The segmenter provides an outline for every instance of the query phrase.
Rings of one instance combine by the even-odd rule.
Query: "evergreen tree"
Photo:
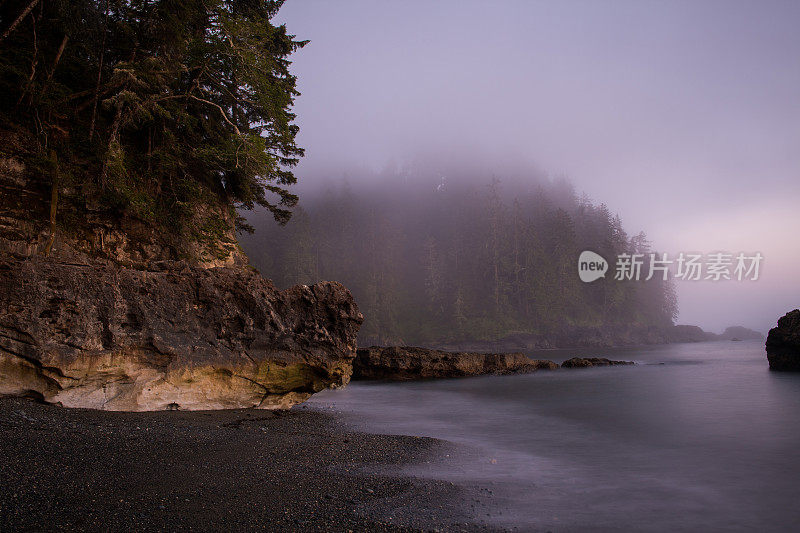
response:
[[[212,197],[225,205],[249,208],[259,205],[268,209],[276,219],[285,223],[298,199],[285,188],[296,181],[291,169],[304,151],[295,144],[297,129],[291,107],[297,93],[288,56],[305,44],[270,22],[283,2],[258,0],[7,0],[0,4],[0,112],[5,123],[27,134],[37,146],[27,157],[31,166],[44,157],[55,157],[84,197],[95,207],[126,212],[151,221],[179,222]]]

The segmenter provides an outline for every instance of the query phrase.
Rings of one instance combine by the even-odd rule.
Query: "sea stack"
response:
[[[767,356],[771,370],[794,371],[800,371],[800,308],[789,312],[778,320],[777,326],[769,331],[766,343]]]

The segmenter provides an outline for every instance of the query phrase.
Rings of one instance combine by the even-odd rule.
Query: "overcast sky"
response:
[[[645,230],[658,250],[670,252],[761,252],[765,257],[759,282],[678,282],[682,322],[718,331],[736,323],[766,331],[783,313],[800,305],[800,2],[650,1],[360,1],[288,0],[276,19],[309,45],[293,56],[301,93],[295,108],[301,129],[297,140],[308,152],[297,173],[311,187],[322,170],[356,164],[377,167],[436,150],[528,161],[553,175],[566,174],[582,192],[620,214],[629,233]]]

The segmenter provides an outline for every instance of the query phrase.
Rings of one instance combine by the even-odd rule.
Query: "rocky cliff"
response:
[[[770,370],[781,370],[800,371],[800,308],[789,312],[778,320],[777,327],[770,329],[766,342],[766,349]]]
[[[237,243],[233,229],[234,212],[221,201],[197,205],[194,221],[179,232],[84,200],[79,189],[71,186],[69,180],[54,181],[40,169],[26,168],[19,157],[27,148],[21,137],[0,132],[0,279],[0,395],[29,396],[65,406],[117,410],[206,409],[245,407],[287,407],[324,388],[341,386],[349,380],[359,326],[363,319],[347,288],[332,281],[280,291],[251,268]]]
[[[127,268],[108,261],[67,262],[62,259],[37,256],[22,258],[0,254],[0,395],[26,395],[66,406],[116,410],[203,409],[246,407],[287,407],[322,389],[347,384],[355,348],[355,340],[362,318],[349,292],[339,283],[327,282],[280,291],[254,271],[241,268],[202,268],[179,262],[154,262],[148,270]]]

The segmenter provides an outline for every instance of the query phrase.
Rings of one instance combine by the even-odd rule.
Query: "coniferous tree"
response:
[[[306,44],[270,22],[283,2],[256,0],[8,0],[0,3],[0,109],[5,123],[32,139],[36,148],[25,154],[31,166],[53,153],[63,171],[93,207],[121,211],[149,220],[179,222],[209,198],[240,207],[265,206],[278,221],[286,222],[297,199],[286,187],[296,181],[291,169],[304,151],[294,143],[297,130],[291,108],[296,92],[294,76],[289,72],[289,54]]]

